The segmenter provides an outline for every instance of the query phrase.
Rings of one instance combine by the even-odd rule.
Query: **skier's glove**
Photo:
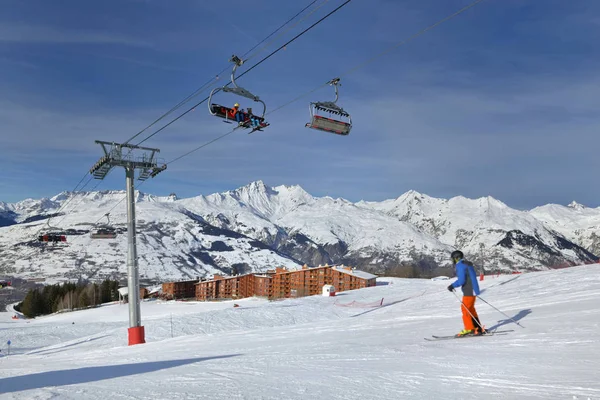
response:
[[[447,289],[451,292],[453,292],[455,289],[452,284],[448,286]]]

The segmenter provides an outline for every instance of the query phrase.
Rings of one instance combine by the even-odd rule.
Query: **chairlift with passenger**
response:
[[[311,121],[304,126],[306,127],[317,130],[333,133],[340,135],[348,135],[352,127],[351,115],[336,104],[338,100],[339,96],[338,88],[340,78],[335,78],[327,83],[335,88],[335,100],[331,102],[311,102],[309,108],[311,117]],[[318,114],[321,112],[325,112],[331,114],[327,117]],[[335,115],[336,117],[332,117],[331,115]]]
[[[212,90],[209,96],[208,103],[208,108],[211,115],[223,118],[225,123],[238,123],[238,127],[247,128],[252,128],[251,133],[258,130],[259,131],[270,125],[265,122],[266,104],[260,98],[249,91],[237,85],[235,81],[235,70],[245,62],[234,54],[229,61],[235,63],[231,75],[231,80],[232,88],[226,85],[222,87],[218,87]],[[231,93],[261,103],[263,106],[262,116],[252,114],[251,108],[247,108],[248,112],[237,110],[238,105],[236,102],[236,107],[232,108],[220,105],[212,102],[212,97],[220,91]]]
[[[66,235],[61,231],[54,227],[50,226],[49,222],[51,221],[49,217],[46,224],[47,228],[46,232],[38,236],[38,242],[50,242],[52,243],[67,242]]]

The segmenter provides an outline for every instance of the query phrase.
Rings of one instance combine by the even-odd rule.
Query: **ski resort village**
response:
[[[0,22],[0,400],[600,400],[600,156],[598,97],[600,77],[600,0],[415,0],[195,1],[122,0],[80,1],[2,1]]]

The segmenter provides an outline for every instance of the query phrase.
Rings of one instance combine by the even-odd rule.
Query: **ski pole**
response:
[[[485,303],[487,304],[494,309],[502,314],[510,320],[519,326],[523,328],[526,328],[520,324],[512,318],[497,308],[495,307],[485,300],[478,295],[477,297]]]
[[[480,324],[479,320],[473,316],[473,315],[456,293],[455,291],[452,291],[453,295],[454,294],[457,299],[467,311],[471,317],[473,321],[475,321],[480,328],[481,328],[481,332],[483,332],[485,331],[484,327]]]

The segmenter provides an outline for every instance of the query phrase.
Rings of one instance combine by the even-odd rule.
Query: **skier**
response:
[[[463,295],[461,307],[464,329],[455,336],[460,337],[470,335],[481,335],[486,333],[479,320],[475,307],[476,296],[479,295],[480,291],[477,280],[477,275],[471,262],[464,260],[464,254],[457,250],[451,253],[451,258],[456,270],[457,280],[446,288],[452,292],[458,287],[462,288]]]

